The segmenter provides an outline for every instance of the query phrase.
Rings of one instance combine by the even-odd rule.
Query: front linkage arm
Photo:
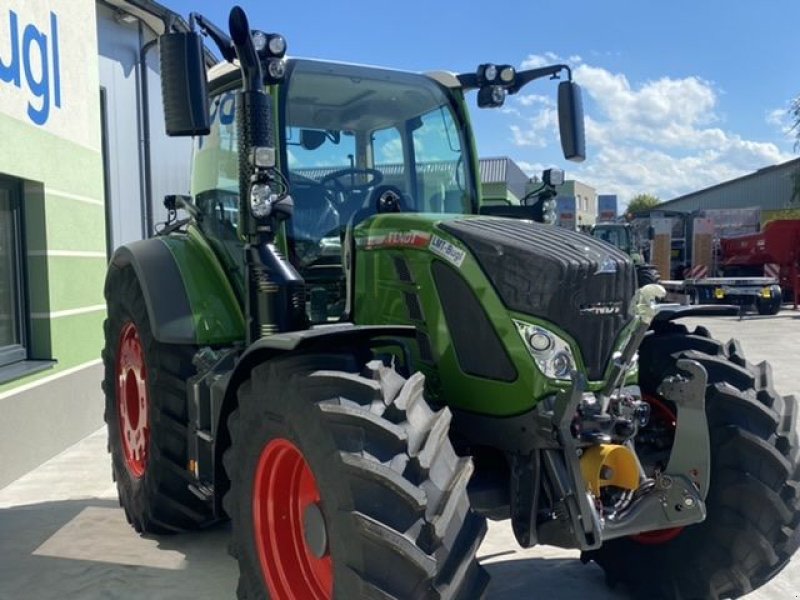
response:
[[[516,537],[521,545],[528,546],[538,543],[589,550],[597,548],[606,540],[654,530],[684,526],[704,521],[706,514],[704,499],[708,491],[710,466],[710,444],[705,408],[705,392],[708,376],[703,366],[693,360],[681,360],[677,363],[681,373],[666,379],[657,392],[677,407],[677,420],[675,438],[666,471],[644,482],[636,491],[631,505],[619,513],[606,516],[587,490],[580,463],[581,446],[571,430],[573,420],[586,388],[585,378],[578,372],[572,372],[572,385],[549,402],[543,402],[535,420],[534,449],[531,454],[517,456],[512,462],[511,518]],[[664,292],[659,286],[647,286],[641,290],[636,309],[638,322],[626,347],[616,359],[611,379],[612,385],[620,385],[642,339],[657,312],[653,301]],[[540,511],[542,479],[547,482],[551,511],[544,520]],[[606,389],[601,395],[601,399],[610,392]],[[521,462],[528,460],[528,469]]]

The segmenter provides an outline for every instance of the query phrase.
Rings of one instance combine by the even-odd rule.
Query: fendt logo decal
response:
[[[621,314],[622,310],[621,302],[610,302],[608,303],[585,304],[580,306],[579,311],[581,315],[603,316],[610,315],[616,315]]]
[[[366,250],[391,247],[424,248],[428,243],[431,237],[430,233],[412,230],[410,231],[395,231],[384,234],[367,236],[366,238],[359,238],[357,241],[358,246]]]
[[[58,18],[54,13],[50,13],[50,27],[49,36],[32,24],[27,24],[21,34],[18,16],[13,10],[9,11],[7,36],[0,28],[0,81],[22,89],[24,84],[35,100],[28,100],[27,114],[31,121],[37,125],[44,125],[50,116],[51,102],[57,108],[61,108],[60,65],[58,30]],[[5,39],[10,43],[4,44]]]

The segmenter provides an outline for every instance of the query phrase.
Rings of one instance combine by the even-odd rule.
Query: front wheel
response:
[[[639,288],[643,287],[646,285],[659,283],[661,280],[658,270],[651,265],[637,265],[636,270],[637,284]]]
[[[756,307],[759,315],[775,315],[779,313],[782,305],[782,298],[780,295],[769,299],[758,298],[756,301]]]
[[[140,533],[169,533],[196,529],[211,522],[214,518],[210,507],[190,492],[189,487],[194,478],[188,468],[188,423],[186,381],[195,371],[191,359],[195,348],[185,346],[161,344],[153,336],[142,290],[132,268],[113,269],[110,275],[107,296],[108,317],[105,323],[105,347],[103,351],[105,374],[103,385],[106,402],[105,415],[108,431],[108,448],[112,458],[112,473],[118,489],[119,501],[130,524]]]
[[[424,377],[419,373],[406,380],[379,362],[369,363],[362,374],[350,355],[307,355],[274,359],[253,369],[251,376],[239,389],[239,406],[230,417],[231,446],[223,460],[232,485],[223,502],[232,522],[232,551],[240,567],[239,599],[312,600],[371,598],[399,599],[480,598],[488,578],[474,558],[486,530],[485,520],[470,510],[466,486],[472,471],[471,459],[457,457],[448,438],[449,410],[431,411],[423,397]]]
[[[706,405],[712,454],[709,492],[706,500],[708,515],[704,522],[678,530],[670,530],[606,542],[600,549],[583,554],[584,560],[594,560],[604,569],[609,583],[626,583],[637,598],[679,600],[736,598],[758,588],[784,568],[800,543],[800,469],[798,465],[798,441],[795,427],[796,407],[795,397],[778,395],[773,388],[771,369],[767,363],[753,365],[744,360],[739,344],[733,341],[724,346],[710,338],[706,329],[699,327],[691,334],[685,327],[671,323],[646,339],[640,350],[640,384],[645,397],[657,397],[653,407],[664,406],[668,412],[675,408],[654,393],[663,378],[678,371],[676,361],[682,358],[698,361],[707,371]],[[641,454],[647,445],[657,448],[665,462],[664,444],[657,441],[664,431],[644,429],[636,449]]]

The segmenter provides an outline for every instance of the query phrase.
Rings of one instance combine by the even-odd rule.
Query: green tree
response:
[[[630,202],[627,209],[627,213],[632,214],[641,211],[649,209],[660,203],[660,199],[656,196],[649,194],[643,193],[635,196]]]

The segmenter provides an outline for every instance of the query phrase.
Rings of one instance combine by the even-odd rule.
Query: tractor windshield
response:
[[[295,205],[290,234],[298,261],[304,263],[338,245],[340,234],[351,222],[355,224],[383,209],[380,200],[388,194],[397,200],[391,210],[436,213],[448,212],[469,213],[475,199],[463,128],[450,96],[438,83],[422,75],[351,65],[298,60],[293,62],[282,104],[285,138],[283,163],[288,174]]]
[[[453,95],[433,79],[422,75],[367,67],[303,60],[291,60],[286,82],[277,93],[279,126],[275,128],[282,170],[289,182],[295,210],[285,229],[290,259],[309,283],[319,279],[341,282],[341,240],[346,229],[384,210],[435,213],[473,213],[478,200],[467,128]],[[210,243],[231,269],[241,271],[241,240],[238,230],[238,143],[235,120],[235,91],[239,81],[231,78],[211,93],[211,134],[197,138],[193,162],[192,195],[202,216],[199,223]]]
[[[613,245],[629,255],[632,251],[630,233],[627,228],[620,226],[610,226],[596,225],[593,231],[594,236]]]

